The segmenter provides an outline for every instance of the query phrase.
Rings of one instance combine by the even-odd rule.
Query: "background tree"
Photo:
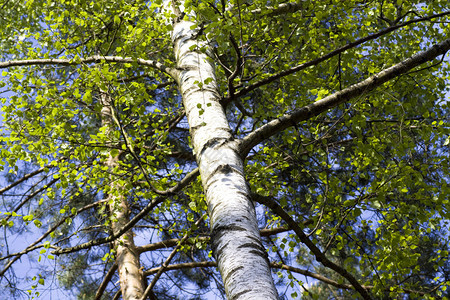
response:
[[[3,233],[1,283],[15,298],[50,295],[53,289],[63,287],[81,299],[151,299],[204,298],[212,294],[231,299],[311,297],[315,299],[356,297],[365,299],[416,298],[446,298],[449,281],[448,246],[448,143],[448,60],[445,55],[450,48],[447,2],[443,1],[301,1],[294,3],[258,1],[249,2],[153,1],[8,1],[2,4],[0,43],[3,91],[1,152],[4,187],[0,189]]]

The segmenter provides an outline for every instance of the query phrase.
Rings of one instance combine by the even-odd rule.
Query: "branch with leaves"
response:
[[[344,89],[308,105],[286,114],[277,119],[271,121],[255,130],[243,138],[240,143],[241,151],[245,156],[253,147],[275,134],[302,121],[307,120],[356,97],[360,97],[366,94],[392,79],[396,78],[405,74],[414,68],[433,60],[440,55],[445,55],[450,49],[450,39],[446,40],[433,46],[427,50],[416,54],[405,60],[359,82]]]
[[[301,242],[305,244],[315,256],[317,261],[326,267],[333,270],[349,281],[356,291],[358,291],[364,299],[372,299],[365,288],[357,281],[355,277],[346,270],[329,260],[325,255],[308,237],[303,231],[295,220],[279,205],[271,198],[267,197],[258,194],[252,193],[252,199],[268,207],[283,219],[288,225],[297,235],[301,241]]]

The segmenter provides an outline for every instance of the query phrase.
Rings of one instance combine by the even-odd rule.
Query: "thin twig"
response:
[[[160,268],[154,277],[152,281],[145,290],[141,300],[145,300],[148,295],[153,288],[160,277],[169,264],[170,262],[181,247],[189,237],[190,235],[190,231],[188,231],[179,242],[177,246],[173,250]],[[195,223],[194,226],[198,226],[207,214],[208,213],[204,213]]]

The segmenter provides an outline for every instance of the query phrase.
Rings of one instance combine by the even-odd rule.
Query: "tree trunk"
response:
[[[142,270],[140,270],[140,265],[139,254],[136,250],[132,230],[129,230],[113,243],[116,251],[115,255],[117,264],[121,290],[123,300],[137,300],[141,298],[145,289]],[[110,190],[107,196],[108,203],[111,216],[111,228],[114,235],[129,222],[129,210],[128,203],[124,194],[124,190],[112,175],[111,177]],[[103,126],[107,126],[109,133],[113,128],[113,122],[112,109],[109,95],[103,92],[101,96],[102,102],[102,109],[101,113]],[[118,165],[118,156],[113,157],[110,153],[107,162],[108,169],[114,172]]]
[[[238,145],[233,139],[225,113],[219,101],[220,98],[216,82],[213,63],[203,49],[209,49],[207,44],[196,40],[198,31],[190,28],[196,27],[194,22],[182,20],[175,23],[172,35],[177,63],[179,71],[176,78],[183,101],[190,128],[190,132],[206,198],[212,233],[212,243],[213,253],[219,267],[228,299],[278,299],[270,269],[267,254],[261,243],[254,207],[249,196],[249,189],[244,176],[243,162],[239,154]]]

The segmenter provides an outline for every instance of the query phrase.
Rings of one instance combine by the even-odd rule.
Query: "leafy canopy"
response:
[[[154,292],[165,299],[180,297],[198,297],[213,292],[223,295],[222,282],[212,263],[207,222],[193,225],[207,210],[200,181],[190,174],[196,167],[181,98],[170,72],[177,69],[171,40],[172,18],[161,1],[8,1],[3,5],[0,17],[0,48],[2,67],[1,183],[3,240],[1,247],[4,292],[23,297],[50,294],[49,286],[64,287],[83,299],[91,299],[114,260],[114,249],[99,240],[111,235],[111,224],[118,221],[110,208],[119,205],[105,195],[126,198],[131,219],[151,204],[151,208],[133,227],[144,272],[150,276],[168,254],[155,242],[190,236],[171,264],[185,267],[161,277]],[[448,296],[446,289],[450,281],[448,257],[449,231],[449,110],[448,91],[449,67],[447,55],[426,63],[340,105],[262,138],[245,156],[245,174],[256,201],[270,201],[289,214],[327,258],[355,276],[373,297],[431,299]],[[190,49],[208,52],[216,67],[217,84],[235,140],[244,139],[268,122],[350,86],[445,40],[450,35],[448,1],[300,1],[289,6],[281,1],[184,1],[186,17],[191,16],[199,30],[197,39],[207,41],[212,49]],[[356,296],[355,290],[339,275],[319,263],[283,215],[266,203],[257,207],[260,228],[275,229],[262,239],[271,260],[280,295],[289,298],[307,294],[316,299],[326,299],[331,295]],[[100,241],[97,245],[61,256],[51,253],[90,241]],[[305,270],[327,277],[332,283],[320,279],[306,287]],[[107,300],[119,290],[114,277],[103,295]],[[111,99],[107,104],[112,123],[104,123],[105,93]],[[107,162],[109,157],[118,157],[119,164],[112,170]],[[163,193],[181,184],[189,183],[173,193]],[[22,271],[25,262],[33,266],[29,272]],[[189,268],[209,264],[207,269]],[[197,85],[209,84],[207,77]],[[27,254],[26,262],[16,261]]]

